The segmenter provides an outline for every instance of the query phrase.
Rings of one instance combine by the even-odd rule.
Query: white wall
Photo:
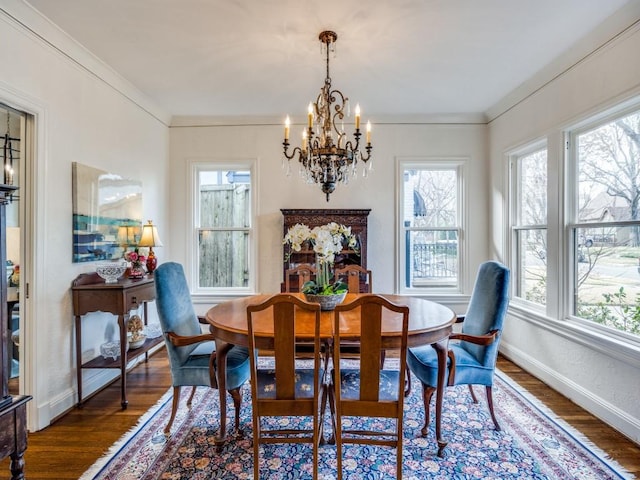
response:
[[[444,125],[385,123],[382,118],[374,120],[372,139],[374,160],[373,169],[368,178],[355,181],[346,186],[339,184],[328,202],[318,186],[309,186],[298,177],[298,163],[292,164],[292,177],[286,177],[282,167],[282,148],[283,126],[275,120],[270,124],[263,119],[263,126],[254,126],[258,121],[245,119],[175,118],[170,133],[172,193],[170,241],[174,260],[187,264],[190,238],[189,219],[184,213],[189,211],[190,200],[187,196],[189,163],[195,161],[223,162],[235,159],[257,159],[259,211],[258,221],[259,251],[258,291],[265,293],[279,292],[282,275],[282,249],[283,221],[280,208],[370,208],[368,228],[368,266],[374,273],[376,292],[395,293],[397,272],[395,255],[396,233],[396,161],[400,157],[425,158],[466,158],[469,185],[467,191],[473,210],[466,235],[475,240],[467,270],[473,280],[478,264],[487,258],[488,246],[486,230],[488,209],[486,159],[486,126],[482,124]],[[209,305],[204,298],[203,310]],[[463,283],[469,285],[468,274]],[[242,122],[254,124],[244,126]]]
[[[549,181],[551,185],[563,182],[563,130],[573,122],[640,94],[640,27],[637,23],[632,28],[490,123],[489,129],[490,139],[491,178],[493,256],[506,256],[505,237],[507,226],[504,207],[507,189],[505,175],[508,149],[547,136],[549,144]],[[613,345],[611,341],[591,335],[563,320],[561,301],[548,307],[550,319],[515,310],[512,302],[511,317],[507,321],[501,350],[526,369],[636,441],[640,441],[640,408],[638,382],[640,375],[640,350],[628,344]],[[563,260],[556,229],[563,224],[562,199],[551,196],[549,203],[549,278],[558,278],[558,266]]]
[[[32,185],[20,193],[21,201],[32,203],[32,251],[34,268],[21,274],[23,282],[29,281],[31,298],[22,302],[23,325],[21,333],[26,369],[24,373],[24,392],[35,396],[29,407],[29,429],[41,429],[76,403],[76,394],[74,326],[70,292],[71,282],[78,274],[95,270],[95,263],[72,264],[72,207],[71,164],[75,161],[125,176],[142,180],[144,218],[152,218],[161,230],[167,227],[164,192],[168,190],[168,117],[119,77],[70,41],[67,37],[20,2],[9,0],[0,11],[0,60],[0,102],[35,115],[35,157]],[[84,355],[95,355],[101,343],[112,334],[115,317],[104,315],[88,316],[84,321]],[[84,371],[86,393],[103,385],[113,372]]]

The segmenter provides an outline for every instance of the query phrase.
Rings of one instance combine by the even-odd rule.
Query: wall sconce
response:
[[[151,273],[157,268],[157,259],[153,251],[153,247],[163,246],[162,242],[160,239],[156,226],[152,224],[150,219],[147,224],[143,225],[142,230],[141,238],[138,244],[138,247],[149,247],[149,252],[146,264],[148,273]]]

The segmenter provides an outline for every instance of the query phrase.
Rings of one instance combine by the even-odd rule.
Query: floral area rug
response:
[[[405,480],[450,479],[627,479],[634,478],[564,422],[558,419],[545,407],[503,373],[498,371],[494,387],[494,403],[502,431],[495,431],[486,404],[483,389],[476,387],[479,404],[473,404],[466,386],[450,387],[446,390],[442,424],[444,437],[449,441],[443,458],[438,458],[433,420],[428,436],[424,439],[419,433],[424,420],[420,383],[413,377],[412,391],[405,403],[402,469]],[[214,447],[214,438],[218,429],[218,390],[199,387],[190,410],[186,406],[186,398],[191,388],[183,389],[183,397],[169,439],[162,434],[171,411],[171,390],[142,418],[136,428],[116,443],[111,450],[82,476],[80,480],[105,479],[253,479],[253,461],[250,388],[248,384],[244,389],[240,431],[238,435],[233,418],[233,408],[229,407],[229,440],[220,452]],[[261,447],[261,479],[311,479],[312,450],[310,444],[275,444]],[[343,479],[378,479],[395,478],[395,449],[388,447],[344,445]],[[336,479],[336,450],[334,445],[322,445],[320,449],[320,479]],[[329,431],[328,415],[327,420],[325,432]]]

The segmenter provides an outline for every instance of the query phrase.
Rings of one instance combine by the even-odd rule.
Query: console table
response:
[[[155,284],[153,276],[147,276],[141,279],[122,278],[117,283],[107,284],[95,273],[80,274],[72,283],[73,311],[75,317],[78,402],[78,407],[82,407],[82,369],[89,368],[119,368],[121,383],[121,408],[126,409],[128,404],[126,390],[126,371],[128,362],[132,359],[144,354],[147,361],[149,350],[164,341],[162,336],[151,339],[146,339],[141,347],[127,351],[127,327],[131,310],[136,309],[142,304],[144,312],[144,322],[146,326],[148,317],[147,302],[155,300]],[[120,343],[120,356],[115,359],[99,356],[82,364],[82,316],[97,311],[107,312],[118,316],[118,320]]]

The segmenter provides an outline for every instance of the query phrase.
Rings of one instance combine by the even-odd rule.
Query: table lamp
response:
[[[118,227],[117,238],[118,244],[126,251],[129,246],[136,246],[136,233],[139,233],[140,229],[140,226],[135,226],[123,225]]]
[[[153,247],[163,246],[162,242],[160,239],[156,226],[152,224],[150,219],[147,224],[143,225],[142,230],[141,238],[138,244],[138,247],[149,247],[149,252],[146,264],[148,273],[152,273],[156,269],[157,263],[157,259],[153,251]]]

